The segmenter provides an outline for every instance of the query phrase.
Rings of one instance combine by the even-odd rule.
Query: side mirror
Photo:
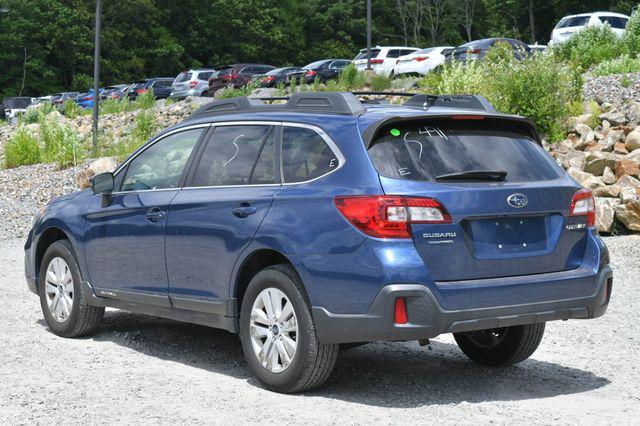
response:
[[[95,175],[92,179],[91,182],[92,189],[95,194],[108,195],[112,193],[114,189],[114,174],[110,172],[106,172]]]

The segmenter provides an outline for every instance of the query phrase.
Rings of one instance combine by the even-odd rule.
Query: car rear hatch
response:
[[[189,84],[193,74],[185,71],[179,74],[174,81],[172,85],[172,90],[177,92],[180,91],[185,91],[189,89]]]
[[[366,69],[367,63],[367,49],[361,49],[360,52],[353,61],[353,63],[358,70],[362,70]],[[373,68],[383,63],[383,58],[379,59],[378,58],[379,53],[380,55],[381,49],[371,49],[371,64]]]
[[[523,122],[479,116],[461,116],[437,119],[424,118],[417,120],[387,123],[380,127],[370,142],[369,154],[380,175],[381,184],[385,194],[401,195],[411,210],[412,201],[419,203],[425,198],[435,200],[436,209],[441,211],[443,220],[412,221],[410,212],[411,234],[417,250],[435,281],[454,281],[556,272],[577,268],[582,262],[587,237],[587,215],[569,215],[579,186],[565,175],[552,159],[537,143],[531,126]]]

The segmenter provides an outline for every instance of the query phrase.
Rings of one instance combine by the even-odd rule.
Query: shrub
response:
[[[61,168],[75,165],[86,156],[86,151],[83,145],[79,141],[77,135],[67,126],[55,121],[49,120],[44,117],[40,121],[40,138],[42,154],[41,161],[48,163],[55,163]]]
[[[359,72],[356,68],[354,64],[349,64],[339,73],[337,81],[338,85],[344,89],[341,90],[354,90],[362,87],[366,85],[367,81],[366,76],[364,72]]]
[[[133,103],[132,109],[142,109],[144,110],[152,108],[155,104],[155,97],[151,89],[148,91],[139,95]]]
[[[67,117],[70,118],[74,118],[82,114],[82,108],[75,102],[71,99],[66,99],[63,104],[62,109],[62,114]]]
[[[640,54],[640,12],[636,8],[631,15],[630,19],[627,24],[622,40],[622,45],[625,53],[626,53],[632,57],[638,57]]]
[[[236,88],[230,87],[224,89],[218,94],[217,99],[224,99],[236,97],[250,96],[253,90],[253,86],[249,85],[240,88]]]
[[[567,116],[572,102],[580,99],[581,88],[574,71],[567,65],[556,61],[552,55],[536,55],[521,61],[514,59],[512,54],[505,54],[504,47],[498,46],[488,53],[483,61],[476,61],[465,64],[458,62],[446,65],[439,74],[431,75],[421,81],[420,86],[426,91],[437,94],[476,94],[485,96],[499,112],[523,115],[533,119],[540,131],[554,138],[559,137],[563,122]]]
[[[25,127],[20,127],[5,146],[4,155],[5,153],[4,164],[5,168],[13,168],[18,166],[39,163],[41,160],[41,151],[37,141],[28,131]]]
[[[372,78],[371,85],[371,89],[374,91],[383,91],[391,87],[391,80],[389,77],[381,75],[376,75]]]
[[[622,74],[638,72],[640,71],[640,58],[632,58],[629,54],[624,54],[617,58],[604,61],[594,67],[593,72],[594,76],[605,76],[615,74]]]
[[[590,26],[582,30],[565,42],[552,48],[552,54],[563,60],[569,61],[579,70],[584,71],[588,69],[592,66],[609,59],[612,59],[620,55],[623,50],[623,44],[615,35],[610,26],[607,24],[598,26]]]
[[[27,108],[25,112],[25,113],[18,117],[18,120],[20,124],[32,124],[38,122],[41,116],[41,113],[39,108]]]
[[[119,100],[115,99],[108,99],[102,102],[99,110],[101,114],[114,114],[127,112],[132,110],[133,106],[131,102],[127,98],[123,98]]]

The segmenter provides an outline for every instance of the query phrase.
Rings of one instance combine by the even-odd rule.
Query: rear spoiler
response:
[[[489,120],[505,124],[517,124],[525,128],[530,137],[538,144],[542,147],[542,141],[533,121],[525,117],[512,115],[472,112],[457,111],[456,113],[436,114],[429,114],[409,116],[395,116],[387,117],[378,121],[366,128],[362,135],[363,140],[366,148],[370,148],[378,133],[382,128],[393,123],[401,123],[413,121],[459,119],[466,119],[473,120],[478,119]]]

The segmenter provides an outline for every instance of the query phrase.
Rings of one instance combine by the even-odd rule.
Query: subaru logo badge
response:
[[[511,194],[507,199],[508,204],[513,207],[516,208],[521,208],[525,207],[528,203],[528,199],[525,195],[518,193],[514,193],[516,194]]]

